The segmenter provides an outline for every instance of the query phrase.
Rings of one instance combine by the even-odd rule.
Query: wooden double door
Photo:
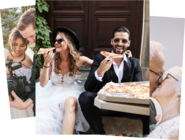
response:
[[[80,41],[81,46],[80,50],[82,54],[87,56],[92,59],[96,54],[103,50],[104,51],[109,51],[112,47],[110,43],[112,35],[112,31],[116,28],[120,26],[124,26],[128,28],[131,33],[130,37],[131,43],[130,47],[127,49],[131,50],[134,57],[139,58],[140,56],[141,41],[142,35],[143,10],[143,1],[139,0],[131,1],[104,1],[101,0],[97,1],[47,1],[50,7],[49,12],[45,13],[45,17],[51,29],[52,30],[59,26],[63,26],[68,28],[74,31],[77,35]]]

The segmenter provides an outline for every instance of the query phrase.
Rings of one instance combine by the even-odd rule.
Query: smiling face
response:
[[[31,43],[31,44],[35,43],[35,39],[36,41],[35,36],[35,30],[32,24],[30,24],[22,31],[20,31],[21,35]]]
[[[26,45],[24,44],[22,39],[21,38],[17,38],[17,40],[12,43],[12,53],[14,57],[19,57],[25,54],[24,53],[24,52],[26,48]]]
[[[129,34],[126,32],[117,32],[114,34],[114,38],[111,39],[111,45],[112,43],[114,53],[118,54],[122,54],[128,49],[126,48],[130,46]]]
[[[60,34],[57,34],[54,45],[56,49],[56,52],[60,52],[64,51],[69,50],[69,48],[66,41],[63,33],[58,33]]]

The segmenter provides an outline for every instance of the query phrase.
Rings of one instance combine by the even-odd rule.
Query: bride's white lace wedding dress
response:
[[[176,137],[178,135],[179,131],[179,126],[180,116],[177,116],[158,125],[156,127],[147,137],[148,138],[164,139],[168,139],[174,137]]]
[[[32,106],[33,108],[33,104],[31,104],[27,109],[23,110],[21,110],[11,107],[10,108],[11,119],[24,118],[28,117],[32,117],[34,116]],[[27,68],[21,67],[21,68],[14,70],[17,77],[18,76],[26,76],[26,78],[29,84],[31,82],[29,81],[32,73],[32,70]]]
[[[52,64],[52,69],[50,77],[50,80],[44,88],[41,87],[39,82],[36,85],[36,134],[62,134],[62,125],[64,114],[64,104],[66,99],[71,96],[75,97],[78,100],[79,95],[85,90],[82,86],[77,85],[74,83],[75,79],[76,76],[71,77],[68,73],[64,75],[60,74],[56,74],[54,71],[54,60]],[[74,131],[75,133],[88,131],[89,127],[89,126],[81,111],[81,109],[79,103],[77,103],[76,118],[75,130]]]

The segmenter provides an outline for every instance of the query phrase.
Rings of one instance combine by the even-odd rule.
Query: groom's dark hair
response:
[[[31,8],[29,9],[22,14],[18,22],[17,27],[18,30],[21,31],[25,30],[25,29],[28,25],[32,24],[32,25],[35,30],[35,8]]]
[[[117,27],[116,30],[115,28],[112,34],[112,38],[114,38],[115,33],[118,32],[127,32],[130,38],[130,32],[126,27],[122,26],[119,26],[121,27]]]

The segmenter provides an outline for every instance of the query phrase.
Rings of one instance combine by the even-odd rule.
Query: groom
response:
[[[17,28],[23,37],[27,39],[31,44],[34,43],[35,43],[35,8],[31,8],[29,9],[23,13],[18,22],[17,27]],[[32,75],[30,79],[31,83],[31,86],[34,87],[34,88],[31,89],[31,93],[28,99],[24,102],[18,97],[14,91],[11,92],[12,96],[14,97],[14,101],[10,101],[10,106],[21,110],[28,108],[33,102],[33,111],[35,116],[35,74],[35,73],[36,72],[32,71]],[[35,56],[33,59],[33,67],[31,68],[35,69]]]
[[[111,44],[112,46],[112,52],[119,54],[124,56],[124,58],[117,58],[113,60],[108,61],[104,56],[100,54],[96,55],[93,63],[91,69],[90,73],[86,82],[85,85],[86,92],[84,92],[80,95],[79,100],[79,104],[80,102],[81,109],[92,130],[93,130],[95,134],[105,134],[102,121],[101,116],[106,116],[125,117],[134,118],[134,119],[138,118],[142,119],[143,125],[143,134],[148,134],[149,132],[149,118],[148,116],[132,114],[128,113],[114,111],[108,110],[100,109],[95,106],[94,105],[94,100],[97,95],[97,92],[107,83],[111,81],[115,82],[116,83],[125,82],[142,81],[142,72],[140,67],[139,60],[133,57],[129,58],[124,54],[124,53],[130,45],[131,41],[129,40],[130,32],[127,28],[126,28],[122,26],[115,29],[112,34]]]

